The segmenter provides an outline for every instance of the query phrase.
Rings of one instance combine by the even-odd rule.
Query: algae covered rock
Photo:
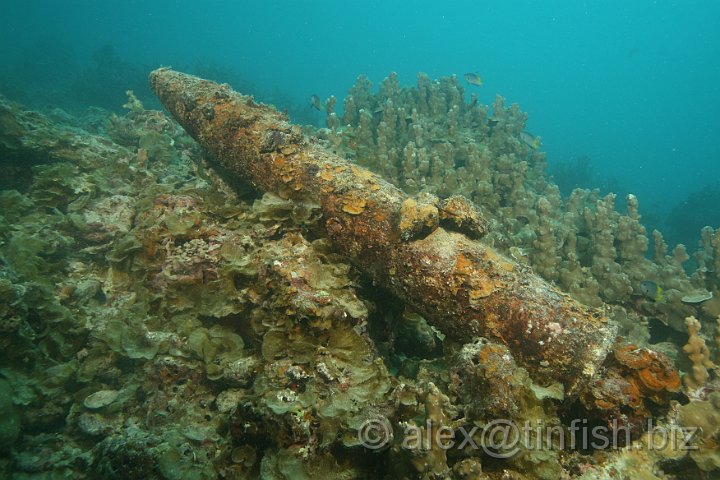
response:
[[[347,480],[364,478],[363,472],[351,466],[341,466],[333,456],[328,453],[314,457],[310,460],[304,459],[302,453],[296,452],[293,448],[268,454],[263,458],[260,470],[262,480],[288,480],[292,479],[309,480],[320,478],[331,480]]]
[[[213,380],[225,379],[229,384],[243,386],[248,384],[254,376],[259,363],[255,357],[247,355],[243,350],[244,344],[241,337],[218,326],[214,326],[209,329],[200,328],[192,332],[188,338],[188,346],[191,351],[204,362],[208,379]]]
[[[172,434],[165,437],[131,430],[125,435],[112,435],[96,445],[93,451],[94,456],[90,471],[101,478],[114,479],[146,479],[179,480],[208,480],[217,478],[217,472],[208,459],[196,454],[192,445],[177,434]]]
[[[83,402],[84,406],[89,409],[93,410],[100,409],[109,405],[113,403],[118,398],[119,392],[115,390],[100,390],[85,398]]]
[[[681,426],[692,429],[685,433],[694,433],[691,437],[693,443],[689,447],[689,454],[701,470],[709,472],[720,469],[720,446],[717,441],[717,436],[720,429],[720,392],[712,392],[707,400],[687,404],[679,407],[678,421]]]

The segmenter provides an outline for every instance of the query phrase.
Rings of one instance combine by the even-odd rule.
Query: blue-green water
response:
[[[688,195],[720,180],[720,61],[720,3],[711,0],[671,1],[470,1],[454,2],[208,1],[5,1],[0,10],[0,91],[27,104],[72,108],[87,103],[120,109],[126,88],[133,88],[150,101],[144,78],[151,68],[166,64],[230,81],[239,91],[247,90],[288,109],[297,121],[321,124],[323,115],[310,109],[307,98],[312,94],[342,98],[358,74],[367,74],[376,84],[391,71],[397,71],[403,84],[413,84],[419,70],[434,78],[473,71],[482,74],[484,86],[467,88],[489,104],[497,93],[529,112],[528,130],[541,137],[551,166],[588,156],[593,171],[581,187],[597,186],[637,194],[650,227],[660,226],[672,240],[693,243],[697,225],[667,224],[667,214],[681,208]],[[720,215],[714,205],[719,186],[690,207],[688,213],[717,228]]]

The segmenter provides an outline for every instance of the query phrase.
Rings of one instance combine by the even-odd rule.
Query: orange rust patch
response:
[[[677,391],[681,388],[680,378],[670,359],[664,354],[630,344],[625,344],[615,348],[613,353],[616,364],[611,366],[607,378],[595,382],[593,403],[600,408],[607,410],[611,409],[605,403],[614,403],[612,409],[618,411],[622,405],[631,407],[637,416],[647,415],[649,404],[664,405],[669,402],[669,393]],[[621,395],[616,394],[619,386]]]
[[[290,155],[296,152],[297,150],[296,146],[290,145],[292,146],[284,146],[281,148],[281,152],[285,155]]]
[[[647,349],[640,348],[633,344],[627,344],[615,350],[614,355],[618,362],[632,369],[637,370],[647,367],[651,360]]]
[[[456,271],[461,274],[468,275],[472,273],[472,263],[465,255],[461,254],[457,256],[456,265]]]
[[[654,391],[658,391],[664,389],[664,382],[650,369],[643,369],[638,372],[638,378],[641,384],[647,389]]]
[[[342,208],[344,212],[353,215],[358,215],[364,212],[366,204],[366,200],[359,198],[347,198],[344,202]]]
[[[370,171],[366,169],[362,169],[355,166],[351,166],[351,171],[358,179],[362,180],[366,180],[370,182],[374,182],[376,178],[375,174]]]
[[[495,285],[493,281],[487,277],[483,276],[477,276],[472,283],[472,287],[469,291],[469,299],[471,303],[477,303],[478,300],[485,298],[491,295],[495,290]]]
[[[674,392],[679,390],[681,384],[679,375],[674,369],[666,369],[661,365],[650,365],[649,367],[639,371],[638,378],[641,384],[647,389],[653,391],[660,391],[665,390],[670,392]]]
[[[502,359],[507,355],[507,350],[503,347],[497,344],[488,344],[479,351],[477,356],[478,364],[483,366],[484,374],[482,375],[486,378],[493,378],[497,380],[512,381],[512,371],[507,368],[511,365]]]
[[[271,159],[272,163],[275,168],[283,168],[287,166],[287,163],[284,156],[285,155],[274,153],[271,154]]]
[[[281,154],[277,154],[273,153],[270,158],[274,169],[278,177],[285,183],[289,183],[296,179],[296,174],[292,164],[288,162],[286,158]]]
[[[320,174],[320,178],[323,180],[327,181],[331,181],[335,178],[332,172],[328,169],[323,169]]]
[[[373,216],[373,220],[378,223],[384,223],[388,221],[388,215],[383,212],[378,212]]]
[[[487,249],[485,253],[486,253],[488,259],[492,261],[505,271],[512,272],[514,269],[514,265],[503,257],[501,256],[495,251],[491,249]]]
[[[598,399],[594,402],[596,407],[602,410],[609,410],[615,407],[615,405],[613,402],[603,399]]]

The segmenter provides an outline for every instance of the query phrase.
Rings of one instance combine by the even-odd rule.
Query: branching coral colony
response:
[[[720,466],[716,436],[720,420],[716,375],[719,259],[717,231],[704,229],[694,275],[685,276],[681,266],[688,256],[682,247],[671,252],[656,232],[652,260],[643,259],[649,242],[639,222],[636,199],[630,196],[626,215],[614,212],[614,198],[579,190],[564,200],[544,174],[544,155],[521,140],[525,114],[496,100],[492,114],[475,100],[465,105],[461,86],[452,78],[434,82],[421,74],[417,88],[401,88],[393,75],[374,94],[362,78],[345,101],[345,118],[334,113],[335,99],[327,103],[328,129],[307,131],[318,138],[309,141],[273,110],[223,87],[162,69],[152,79],[174,114],[207,127],[200,142],[212,137],[215,170],[206,165],[201,149],[170,119],[130,97],[127,115],[77,120],[56,113],[48,117],[0,101],[0,169],[18,173],[13,189],[0,192],[0,325],[2,329],[0,470],[4,476],[66,476],[76,478],[460,478],[672,478],[670,472],[696,478]],[[568,436],[574,419],[585,419],[591,427],[616,425],[632,449],[572,447]],[[498,418],[531,428],[516,450],[489,448],[482,441]],[[655,318],[689,335],[649,346],[647,318]],[[253,199],[218,161],[238,173],[242,164],[258,186],[277,192]],[[702,428],[690,451],[662,439],[680,439],[691,428]],[[637,283],[648,280],[662,288],[662,295],[640,295]],[[367,283],[370,277],[407,300],[389,299]],[[442,448],[448,430],[459,442],[470,436],[463,448]],[[332,154],[332,150],[382,174],[384,179]],[[579,304],[547,282],[553,282],[597,309]],[[416,282],[409,268],[424,268],[426,283]],[[374,452],[366,441],[385,438],[389,443]],[[438,313],[444,308],[469,314],[464,319]],[[382,427],[364,437],[368,424]],[[409,431],[427,441],[412,443]],[[625,340],[613,343],[616,328]]]
[[[327,111],[327,128],[319,133],[330,149],[378,173],[410,194],[425,192],[440,196],[463,195],[477,205],[493,226],[484,240],[519,261],[528,263],[538,273],[588,305],[611,304],[644,315],[657,318],[679,331],[684,331],[684,318],[701,310],[713,310],[703,317],[711,322],[720,301],[707,302],[720,286],[717,269],[720,238],[711,228],[703,229],[701,246],[695,256],[697,271],[688,276],[682,266],[690,258],[681,244],[670,253],[659,231],[652,232],[653,257],[645,258],[650,241],[640,221],[637,197],[627,196],[625,215],[615,211],[615,195],[599,197],[598,192],[577,189],[566,199],[561,198],[558,188],[546,175],[545,155],[522,139],[527,117],[515,104],[507,108],[499,95],[490,109],[473,98],[469,104],[464,102],[464,90],[455,77],[432,81],[424,74],[419,74],[417,88],[401,88],[396,74],[391,74],[374,93],[368,79],[361,76],[345,100],[342,118],[330,107]],[[664,294],[660,299],[642,296],[641,283],[649,280],[661,287]]]

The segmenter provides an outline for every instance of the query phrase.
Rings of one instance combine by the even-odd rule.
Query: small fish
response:
[[[650,300],[654,302],[660,302],[664,299],[663,292],[662,288],[652,281],[648,280],[641,282],[640,291],[643,296]]]
[[[539,149],[542,143],[540,136],[537,137],[527,132],[522,131],[520,135],[520,139],[529,147],[535,150]]]
[[[481,86],[483,85],[483,81],[479,74],[475,73],[464,73],[464,78],[469,84],[477,86]]]
[[[311,108],[313,108],[319,111],[323,110],[324,106],[318,95],[313,94],[310,98],[310,104]]]

